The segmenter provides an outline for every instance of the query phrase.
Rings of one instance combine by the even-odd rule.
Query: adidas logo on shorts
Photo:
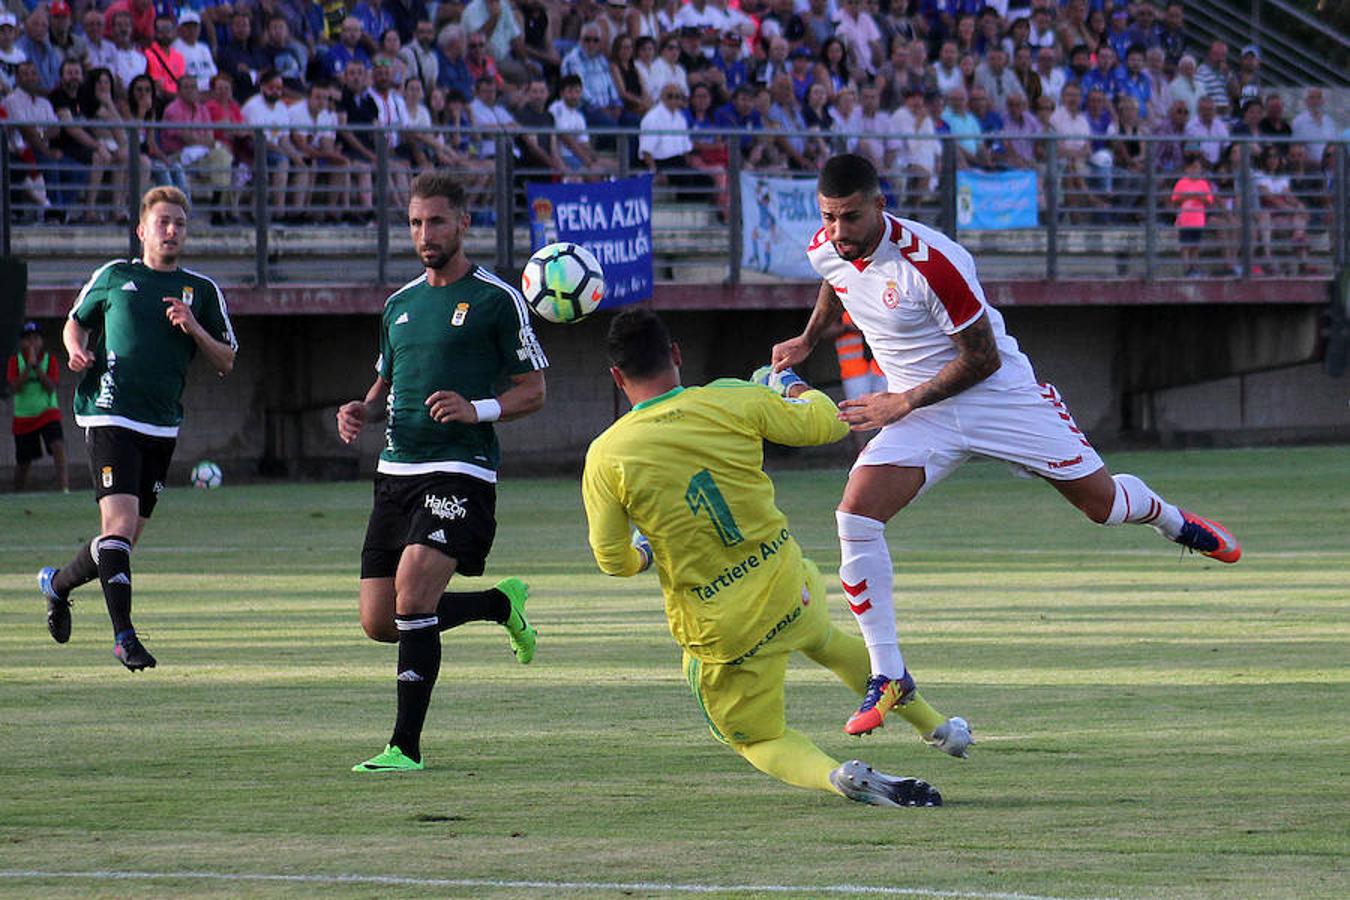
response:
[[[443,529],[438,529],[427,536],[428,540],[437,542],[443,544],[447,543],[447,539]]]

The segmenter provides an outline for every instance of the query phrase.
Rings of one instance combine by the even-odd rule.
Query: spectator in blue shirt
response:
[[[733,31],[728,31],[722,37],[718,51],[713,60],[714,64],[725,76],[725,90],[734,93],[737,87],[748,82],[749,78],[748,66],[741,54],[743,42],[739,34]]]
[[[363,32],[363,35],[370,43],[362,42],[367,49],[378,46],[379,41],[386,30],[393,29],[397,30],[397,24],[391,14],[383,8],[383,0],[362,0],[352,9],[351,16],[357,20]]]
[[[1124,5],[1113,8],[1111,18],[1106,33],[1106,40],[1115,51],[1118,57],[1122,59],[1126,57],[1127,50],[1134,42],[1134,34],[1129,24],[1129,13]]]
[[[985,89],[977,86],[970,90],[968,100],[970,111],[978,123],[982,134],[1000,134],[1004,128],[1004,118],[993,107]],[[983,141],[978,156],[981,168],[1002,167],[1006,154],[1002,141],[996,138]]]
[[[752,88],[746,84],[742,84],[732,92],[731,100],[716,110],[713,119],[716,128],[747,132],[740,140],[740,146],[743,158],[747,165],[754,166],[759,164],[769,149],[769,145],[761,139],[757,139],[753,133],[765,131],[762,118],[754,107],[754,96]]]
[[[438,86],[448,91],[456,91],[465,98],[473,96],[474,78],[465,59],[465,36],[460,25],[448,25],[439,33],[437,41],[437,53],[438,69],[437,82]]]
[[[1094,89],[1101,90],[1108,101],[1113,101],[1121,89],[1124,71],[1119,65],[1116,53],[1107,43],[1097,48],[1097,66],[1089,71],[1081,78],[1081,86],[1086,97]]]
[[[30,12],[23,23],[24,34],[15,42],[15,48],[21,51],[37,69],[42,94],[46,94],[52,91],[60,80],[60,69],[63,57],[60,51],[53,47],[50,41],[50,22],[46,8],[42,7]]]
[[[1138,102],[1141,119],[1148,120],[1152,93],[1151,82],[1144,70],[1145,52],[1144,46],[1138,43],[1130,45],[1125,56],[1126,63],[1125,71],[1119,82],[1119,94],[1131,96]]]
[[[343,20],[339,35],[339,41],[331,45],[324,59],[324,69],[330,78],[336,79],[342,77],[349,63],[354,61],[360,63],[368,69],[371,68],[371,60],[363,44],[363,32],[361,23],[354,17],[350,16]]]
[[[619,124],[622,111],[622,102],[611,76],[610,65],[601,45],[602,34],[599,27],[593,23],[589,23],[581,29],[580,43],[564,57],[561,67],[562,75],[576,75],[581,78],[583,87],[583,114],[591,127],[613,127]]]
[[[979,121],[968,109],[968,95],[964,88],[958,87],[949,91],[946,96],[947,104],[941,115],[941,119],[946,125],[950,133],[967,138],[956,142],[958,161],[962,167],[978,166],[981,143],[976,137],[982,133]]]

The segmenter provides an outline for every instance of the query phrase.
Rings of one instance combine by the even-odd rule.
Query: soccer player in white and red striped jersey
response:
[[[876,171],[865,158],[846,153],[829,159],[818,178],[818,199],[823,223],[806,252],[822,281],[816,304],[803,334],[773,346],[772,365],[776,371],[804,362],[825,330],[846,310],[864,335],[886,377],[888,390],[841,403],[840,418],[856,430],[882,429],[856,459],[836,514],[841,548],[840,579],[870,653],[872,674],[862,705],[844,727],[849,734],[865,734],[882,725],[885,715],[894,708],[937,748],[961,757],[972,740],[967,722],[958,717],[944,720],[918,696],[899,649],[892,592],[893,568],[883,529],[891,518],[973,455],[1003,460],[1046,480],[1092,521],[1105,525],[1131,523],[1153,526],[1163,537],[1228,564],[1241,556],[1239,544],[1222,525],[1173,506],[1132,474],[1111,475],[1052,386],[1038,382],[1029,360],[1005,330],[1001,314],[986,302],[969,252],[933,228],[888,214]]]

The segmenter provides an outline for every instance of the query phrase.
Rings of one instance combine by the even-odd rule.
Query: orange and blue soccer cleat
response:
[[[858,709],[847,721],[844,729],[847,734],[858,736],[863,735],[883,726],[885,715],[916,689],[914,681],[907,671],[899,679],[892,679],[882,675],[876,675],[869,678],[862,703]]]
[[[1180,510],[1184,522],[1180,532],[1174,541],[1187,548],[1225,563],[1236,563],[1241,557],[1241,548],[1238,542],[1227,529],[1217,522],[1184,510]]]

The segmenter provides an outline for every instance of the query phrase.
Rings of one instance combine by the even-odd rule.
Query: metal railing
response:
[[[11,153],[21,123],[0,123],[0,253],[10,255],[17,235],[36,282],[68,279],[64,262],[81,256],[116,255],[108,240],[121,231],[129,256],[140,252],[134,229],[139,195],[150,183],[179,183],[194,194],[194,223],[208,224],[194,236],[192,254],[235,263],[222,280],[265,287],[274,281],[396,283],[417,273],[416,261],[406,241],[391,241],[390,229],[405,216],[407,183],[420,157],[390,146],[388,131],[372,126],[342,129],[369,136],[373,159],[299,167],[268,146],[265,129],[218,124],[211,129],[236,150],[223,173],[202,160],[189,163],[124,151],[122,162],[93,168],[58,160],[23,161]],[[1233,138],[1224,170],[1211,178],[1216,200],[1198,244],[1182,246],[1169,197],[1180,171],[1160,171],[1166,145],[1194,142],[1166,136],[1092,137],[1109,152],[1124,140],[1143,148],[1143,156],[1130,165],[1097,165],[1065,151],[1078,136],[983,135],[976,139],[987,171],[1009,168],[986,150],[1000,141],[1030,141],[1038,186],[1036,227],[999,231],[971,231],[958,223],[957,172],[967,165],[957,145],[969,136],[922,135],[940,147],[929,173],[889,158],[880,165],[890,205],[898,214],[932,224],[971,246],[986,277],[1072,279],[1195,277],[1237,278],[1277,274],[1332,275],[1347,268],[1346,141],[1329,143],[1334,163],[1298,180],[1287,207],[1273,208],[1257,192],[1254,149],[1259,145],[1295,143],[1287,139]],[[817,132],[702,132],[698,138],[726,138],[726,163],[661,168],[652,187],[657,280],[738,283],[743,279],[740,174],[750,170],[740,140],[821,142],[821,157],[864,140],[896,141],[905,135],[823,135]],[[502,271],[516,271],[527,253],[525,183],[532,180],[595,179],[647,170],[636,161],[637,131],[617,129],[588,131],[591,141],[610,144],[596,166],[561,173],[524,164],[514,155],[520,135],[550,136],[551,132],[526,128],[486,135],[459,159],[475,224],[475,256]],[[139,148],[144,133],[183,128],[161,123],[81,122],[110,143]],[[813,180],[815,174],[773,164],[754,171]],[[443,136],[445,130],[404,130],[400,139]],[[32,188],[36,174],[45,181],[46,198]],[[91,227],[56,228],[71,218]]]

